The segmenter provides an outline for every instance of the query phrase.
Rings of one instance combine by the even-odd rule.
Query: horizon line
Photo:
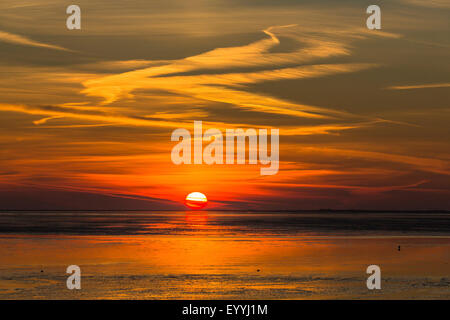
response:
[[[8,211],[23,212],[68,212],[72,211],[77,212],[91,212],[93,211],[110,212],[124,211],[129,212],[146,212],[150,211],[163,212],[177,212],[181,211],[198,212],[216,212],[220,211],[233,212],[352,212],[375,213],[375,212],[382,213],[392,212],[415,213],[425,213],[429,212],[436,213],[450,213],[450,210],[444,209],[422,209],[400,210],[395,210],[385,209],[381,210],[373,209],[293,209],[271,210],[240,209],[231,209],[209,210],[172,209],[100,209],[0,209],[0,214]]]

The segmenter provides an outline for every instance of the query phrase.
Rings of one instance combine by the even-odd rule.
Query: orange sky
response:
[[[434,1],[427,4],[412,0],[394,1],[382,6],[382,30],[367,30],[365,8],[356,0],[338,4],[328,1],[262,1],[258,2],[194,0],[188,3],[177,0],[161,3],[133,0],[124,5],[118,2],[78,1],[82,11],[82,29],[68,31],[65,26],[65,8],[57,0],[21,1],[4,0],[0,5],[0,209],[183,209],[183,199],[189,192],[200,191],[208,195],[210,209],[318,209],[322,208],[399,209],[450,209],[449,103],[450,99],[448,20],[450,6],[444,1]],[[191,130],[194,120],[202,120],[205,128],[280,128],[280,170],[276,176],[260,176],[260,165],[173,165],[169,154],[175,143],[170,141],[171,132],[179,127]]]

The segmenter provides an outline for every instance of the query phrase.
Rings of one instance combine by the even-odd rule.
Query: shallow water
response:
[[[238,299],[428,299],[450,299],[450,215],[443,213],[343,213],[311,212],[289,213],[183,212],[6,212],[0,214],[0,298],[5,299]],[[66,286],[66,267],[74,264],[80,266],[82,271],[82,290],[68,290]],[[382,272],[382,290],[368,290],[366,286],[366,267],[373,264],[379,265]]]

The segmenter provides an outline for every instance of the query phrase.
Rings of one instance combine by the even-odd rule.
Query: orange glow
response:
[[[207,204],[208,202],[206,197],[203,193],[197,192],[192,192],[186,196],[185,202],[186,206],[187,206],[192,209],[200,209],[204,208]]]

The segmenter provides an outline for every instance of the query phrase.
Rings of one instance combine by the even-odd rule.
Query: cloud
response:
[[[88,96],[102,97],[104,106],[122,99],[132,99],[137,90],[163,91],[212,103],[226,103],[238,108],[260,112],[306,118],[321,119],[344,115],[344,113],[325,108],[303,105],[263,94],[246,92],[245,85],[271,81],[316,78],[345,73],[351,73],[375,67],[378,65],[365,63],[328,64],[313,64],[314,61],[335,56],[345,56],[350,55],[348,42],[356,36],[364,38],[366,31],[354,30],[336,36],[333,32],[333,37],[325,35],[319,36],[303,32],[294,25],[272,27],[262,31],[269,37],[243,46],[223,48],[219,48],[200,54],[133,71],[83,81],[85,88],[82,93]],[[271,52],[280,42],[279,35],[292,39],[297,44],[297,48],[289,52]]]
[[[379,66],[371,63],[317,63],[326,58],[350,55],[350,42],[355,39],[363,39],[369,35],[365,30],[358,28],[338,32],[331,30],[321,33],[313,33],[293,25],[271,27],[262,31],[268,37],[242,46],[219,48],[181,59],[171,60],[131,60],[100,63],[101,68],[113,68],[118,74],[103,76],[92,74],[44,71],[38,75],[47,81],[84,84],[83,95],[103,98],[100,104],[91,102],[61,103],[56,105],[2,104],[0,109],[45,116],[46,118],[33,121],[37,125],[42,124],[51,119],[62,117],[113,125],[124,125],[166,128],[192,127],[192,121],[188,118],[205,118],[209,115],[208,107],[224,104],[228,104],[234,109],[315,120],[332,120],[334,124],[320,124],[312,126],[287,127],[281,134],[294,135],[334,134],[339,131],[364,127],[372,124],[373,119],[329,108],[307,105],[290,101],[264,93],[247,90],[246,86],[254,84],[273,81],[317,78],[362,71]],[[148,106],[141,110],[135,103],[132,109],[128,102],[136,102],[134,99],[137,92],[142,99],[149,99],[153,109],[167,108],[164,112],[148,113]],[[249,127],[248,124],[213,122],[204,121],[204,127],[224,128]],[[287,51],[281,47],[285,38],[290,38],[294,46]],[[123,68],[139,69],[122,73]],[[92,63],[80,68],[96,68]],[[62,124],[59,128],[68,128],[72,125]],[[266,125],[260,125],[259,128],[271,128]],[[375,36],[390,37],[394,35],[380,35]],[[125,108],[122,100],[128,100]]]
[[[110,113],[93,109],[89,109],[84,110],[75,105],[73,109],[65,105],[64,107],[56,105],[42,106],[35,106],[11,104],[4,104],[0,103],[0,111],[6,111],[19,112],[34,115],[44,115],[47,117],[32,122],[36,125],[41,125],[52,119],[65,118],[70,118],[85,121],[98,122],[95,124],[86,124],[41,126],[44,128],[71,128],[94,127],[116,125],[123,125],[141,127],[167,128],[172,129],[180,128],[193,129],[193,123],[192,118],[205,117],[207,114],[200,111],[187,111],[187,113],[174,113],[158,112],[140,117],[129,116],[118,113]],[[319,135],[328,134],[335,134],[339,131],[361,128],[370,126],[380,121],[371,121],[349,124],[332,124],[308,126],[283,126],[280,132],[281,135],[286,136]],[[253,128],[255,124],[235,123],[234,124],[215,121],[203,121],[203,129],[206,130],[210,128]],[[257,126],[261,129],[273,129],[274,127],[262,124]],[[293,111],[292,114],[297,116],[302,112],[297,112]]]
[[[120,114],[109,113],[86,110],[85,112],[78,109],[58,106],[34,106],[11,104],[4,104],[0,103],[0,110],[5,111],[21,112],[33,115],[46,115],[49,117],[37,121],[46,121],[55,118],[66,117],[89,121],[104,122],[126,125],[143,126],[161,127],[176,128],[187,124],[181,122],[157,120],[135,117],[127,116]]]
[[[436,8],[450,8],[450,2],[447,0],[428,0],[424,1],[420,0],[402,0],[402,2],[412,5],[425,7]]]
[[[281,129],[280,134],[283,135],[292,135],[299,136],[303,135],[326,134],[332,134],[336,132],[346,130],[367,127],[371,123],[358,123],[354,124],[350,124],[346,125],[338,124],[320,125],[310,126],[304,126],[292,128],[287,128],[285,127]]]
[[[357,194],[366,193],[375,193],[392,191],[397,190],[405,190],[417,187],[429,182],[428,180],[422,180],[417,182],[404,185],[396,185],[374,186],[352,185],[326,184],[314,184],[296,183],[282,182],[282,186],[285,188],[290,187],[290,188],[295,187],[310,189],[335,189],[333,190],[346,189],[350,190],[354,193],[359,193]],[[278,183],[265,183],[266,187],[271,185],[276,186],[281,184]]]
[[[39,125],[44,124],[48,121],[54,119],[61,118],[61,116],[53,116],[49,117],[43,118],[42,119],[34,121],[32,122],[36,125]]]
[[[35,124],[41,124],[51,119],[60,118],[69,118],[87,121],[99,122],[118,125],[123,125],[141,127],[168,128],[171,129],[181,128],[193,129],[194,122],[190,120],[181,121],[171,120],[163,113],[160,117],[158,114],[142,116],[132,116],[114,112],[108,112],[88,109],[84,110],[77,108],[64,107],[56,105],[50,105],[42,106],[18,104],[8,104],[0,103],[0,111],[19,112],[31,115],[44,115],[48,117],[32,122]],[[226,124],[222,122],[204,121],[203,126],[204,129],[225,127],[230,128],[247,128],[252,125],[242,123]],[[73,126],[54,126],[62,128],[69,128]],[[263,128],[270,128],[267,125]],[[194,115],[198,116],[199,114],[193,113]],[[182,113],[179,118],[183,118]]]
[[[450,162],[445,160],[412,156],[389,153],[366,151],[332,148],[310,147],[306,147],[302,150],[317,152],[324,154],[331,154],[335,156],[342,155],[346,157],[351,157],[369,159],[379,161],[393,162],[408,165],[423,171],[431,172],[446,175],[450,175]]]
[[[0,41],[16,44],[28,46],[38,47],[56,50],[65,51],[73,51],[60,46],[48,44],[36,41],[33,40],[26,37],[6,32],[2,31],[0,31]]]
[[[405,90],[418,89],[435,88],[439,88],[450,87],[450,83],[435,83],[433,84],[425,84],[413,85],[393,86],[387,87],[387,89],[392,90]]]

